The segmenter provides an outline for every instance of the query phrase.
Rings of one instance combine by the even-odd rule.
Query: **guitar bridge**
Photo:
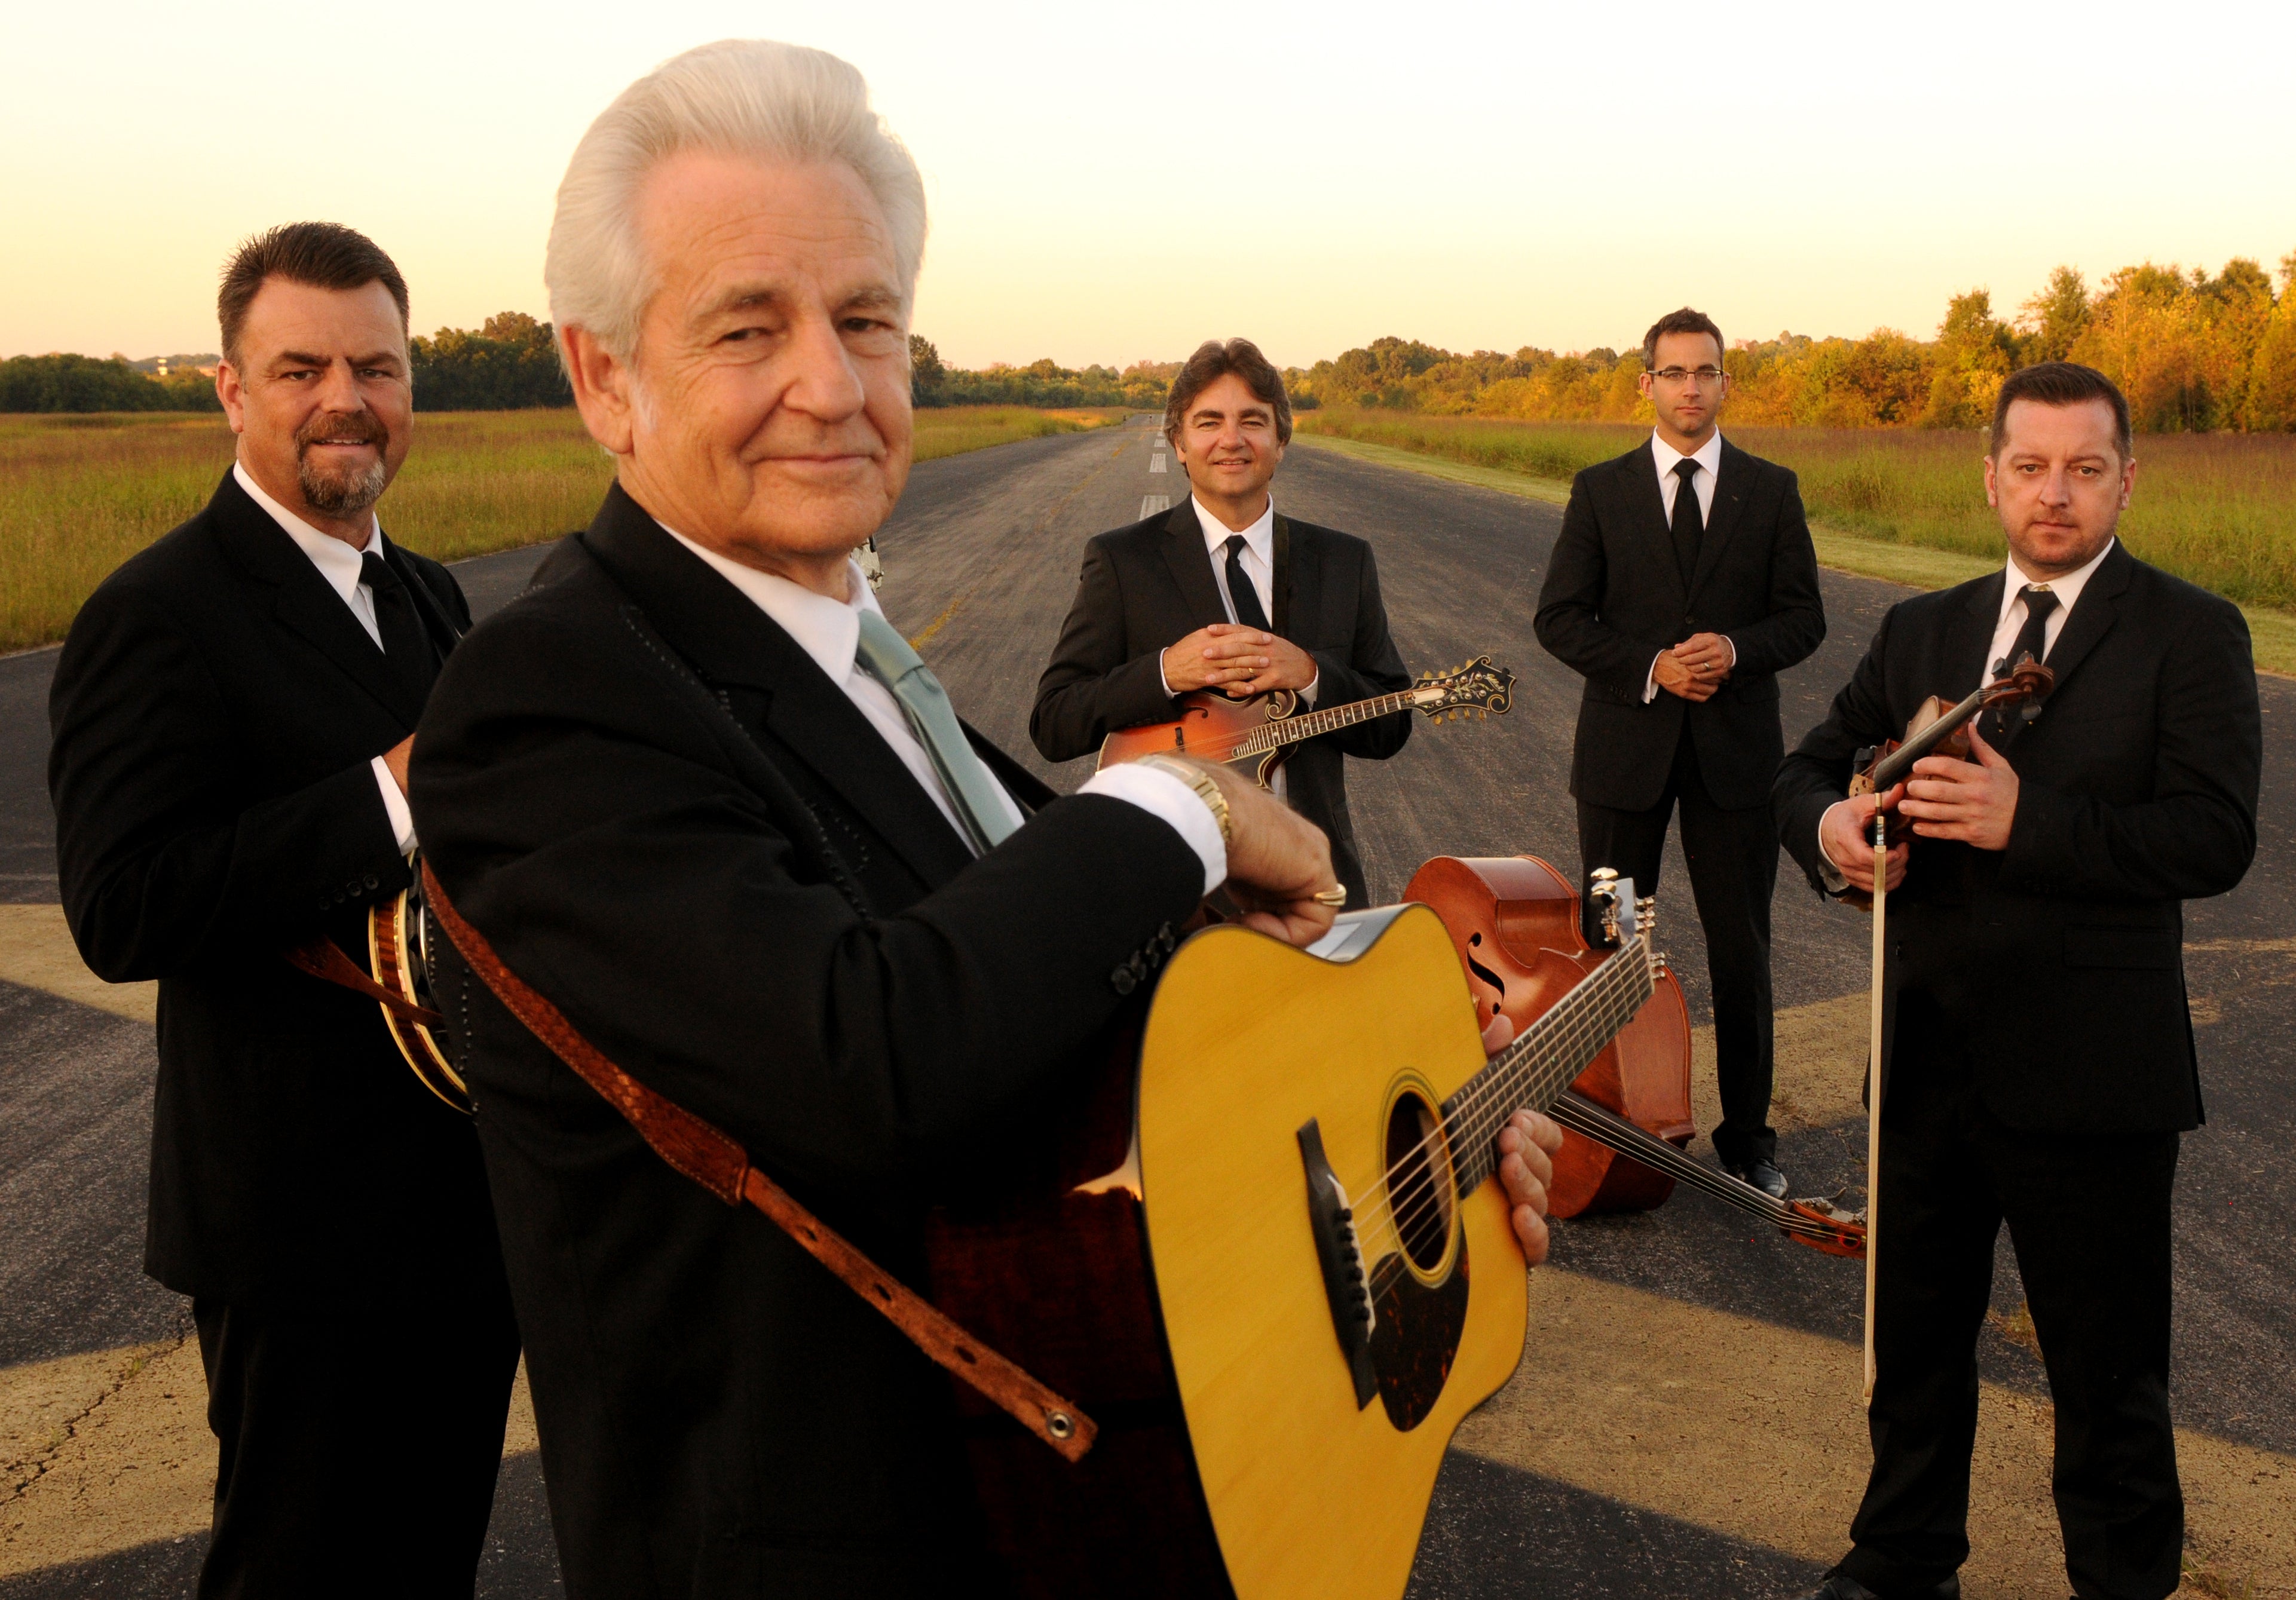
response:
[[[1310,1223],[1340,1347],[1349,1365],[1359,1410],[1380,1392],[1372,1357],[1372,1336],[1377,1317],[1359,1240],[1346,1192],[1332,1170],[1324,1148],[1318,1122],[1312,1118],[1296,1132],[1305,1169]]]

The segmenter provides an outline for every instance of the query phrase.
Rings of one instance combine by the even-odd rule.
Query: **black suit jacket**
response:
[[[1544,648],[1586,678],[1569,789],[1580,801],[1620,810],[1647,810],[1663,793],[1686,718],[1703,782],[1717,804],[1732,809],[1764,805],[1784,751],[1776,674],[1808,657],[1823,641],[1825,626],[1814,551],[1793,472],[1735,448],[1726,437],[1695,573],[1684,584],[1649,444],[1578,473],[1541,592],[1534,627]],[[1661,690],[1648,705],[1642,698],[1654,659],[1661,651],[1702,631],[1726,634],[1738,651],[1734,672],[1710,699],[1695,705]]]
[[[1889,897],[1890,951],[1885,999],[1916,988],[1933,998],[1968,1047],[1975,1082],[1990,1111],[2013,1127],[2046,1132],[2159,1132],[2194,1127],[2202,1113],[2181,963],[2181,901],[2234,888],[2254,856],[2261,748],[2259,703],[2245,622],[2233,605],[2136,559],[2117,544],[2090,576],[2046,658],[2056,684],[2038,720],[2016,731],[2005,753],[2021,784],[2010,843],[2001,853],[1915,838],[1903,886]],[[1843,797],[1856,751],[1898,736],[1928,695],[1959,699],[1977,685],[1997,621],[2006,575],[1995,575],[1893,607],[1826,721],[1810,732],[1778,773],[1775,799],[1783,843],[1823,889],[1816,832],[1823,812]]]
[[[1032,739],[1046,760],[1062,761],[1094,753],[1111,731],[1171,718],[1177,703],[1163,693],[1159,653],[1201,627],[1227,621],[1193,501],[1185,498],[1174,510],[1093,538],[1086,545],[1078,593],[1038,685],[1030,723]],[[1411,678],[1390,635],[1371,547],[1359,538],[1278,515],[1272,629],[1313,656],[1321,673],[1315,708],[1324,709],[1408,688]],[[1411,713],[1400,712],[1304,742],[1286,763],[1288,803],[1329,836],[1336,874],[1357,907],[1368,897],[1347,805],[1343,756],[1383,760],[1401,750],[1411,732]]]
[[[385,1284],[393,1271],[484,1270],[494,1252],[477,1146],[470,1123],[416,1082],[369,1000],[288,967],[279,951],[324,931],[363,958],[366,907],[409,881],[370,763],[412,731],[421,708],[340,598],[278,525],[226,474],[209,506],[108,576],[74,620],[53,678],[51,769],[63,905],[83,959],[107,981],[160,980],[159,1056],[146,1269],[177,1292],[239,1300]],[[386,553],[443,649],[470,622],[461,591],[444,567],[386,543]]]
[[[414,751],[414,803],[426,852],[456,904],[507,962],[630,1073],[738,1138],[758,1164],[893,1272],[918,1280],[920,1226],[929,1202],[998,1182],[1011,1142],[1041,1133],[1093,1041],[1202,893],[1202,865],[1173,829],[1134,805],[1096,796],[1059,799],[994,750],[985,752],[1032,820],[978,861],[881,736],[787,634],[615,488],[591,528],[561,552],[555,578],[492,616],[460,648],[436,690]],[[957,1588],[980,1545],[946,1377],[885,1320],[762,1216],[723,1204],[654,1155],[621,1118],[465,975],[449,980],[532,1380],[553,1512],[570,1595],[914,1595]]]

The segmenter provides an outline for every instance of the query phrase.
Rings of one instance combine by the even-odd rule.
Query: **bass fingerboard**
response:
[[[1499,1158],[1494,1141],[1508,1117],[1520,1108],[1546,1111],[1647,1002],[1654,992],[1653,965],[1646,935],[1637,935],[1539,1016],[1518,1040],[1503,1050],[1441,1107],[1444,1130],[1451,1152],[1457,1194],[1465,1197],[1495,1171]]]

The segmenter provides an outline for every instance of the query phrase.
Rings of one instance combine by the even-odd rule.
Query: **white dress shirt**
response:
[[[862,610],[883,613],[859,566],[849,562],[849,600],[840,602],[784,578],[738,563],[665,527],[664,531],[733,585],[783,630],[854,705],[910,772],[961,837],[970,838],[927,751],[890,690],[859,665],[857,658]],[[1203,863],[1207,894],[1226,879],[1226,845],[1212,812],[1189,786],[1166,771],[1125,764],[1093,775],[1077,791],[1119,799],[1141,807],[1173,828]],[[1024,824],[1026,815],[991,771],[990,786],[1015,828]]]
[[[1975,688],[1981,687],[1995,678],[1994,664],[2004,661],[2027,621],[2028,610],[2022,593],[2027,586],[2047,590],[2056,596],[2059,603],[2044,623],[2043,663],[2057,641],[2088,579],[2117,543],[2110,539],[2098,554],[2075,572],[2035,584],[2018,567],[2013,556],[2006,564],[2003,592],[1996,628]],[[1824,818],[1822,814],[1819,835],[1822,879],[1837,893],[1847,885],[1824,844]]]
[[[1665,518],[1670,530],[1680,481],[1676,469],[1685,459],[1697,463],[1697,469],[1693,475],[1693,488],[1698,499],[1702,527],[1709,522],[1718,477],[1718,466],[1722,450],[1721,437],[1718,429],[1696,452],[1685,455],[1671,447],[1654,430],[1651,443]],[[1644,703],[1654,701],[1660,687],[1655,682],[1656,657],[1646,677]],[[1723,636],[1731,651],[1731,665],[1734,668],[1736,657],[1735,642]]]
[[[235,462],[233,475],[242,489],[280,526],[345,603],[380,651],[383,647],[372,591],[362,580],[364,554],[382,552],[379,520],[371,518],[367,541],[358,549],[309,525],[267,494],[243,466]],[[378,755],[370,763],[400,853],[412,853],[417,842],[410,807],[382,756]]]
[[[2095,557],[2072,573],[2036,584],[2016,566],[2013,557],[2007,563],[2003,594],[1996,628],[1975,689],[1995,677],[1994,665],[2006,657],[2028,619],[2022,591],[2029,586],[2047,590],[2056,596],[2058,604],[2044,622],[2044,664],[2048,651],[2053,649],[2086,584],[2100,563],[2109,555],[2116,541],[2110,539]]]

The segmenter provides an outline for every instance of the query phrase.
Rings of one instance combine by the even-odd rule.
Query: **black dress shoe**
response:
[[[1806,1600],[1882,1600],[1882,1596],[1847,1575],[1836,1573],[1829,1576],[1822,1586],[1808,1596]],[[1918,1600],[1960,1600],[1961,1588],[1957,1574],[1950,1576],[1937,1585],[1920,1591]],[[1915,1600],[1910,1594],[1906,1600]]]
[[[1774,1199],[1784,1199],[1787,1193],[1788,1184],[1784,1174],[1769,1161],[1758,1159],[1743,1166],[1732,1165],[1726,1169],[1730,1175],[1760,1190]],[[1841,1600],[1859,1600],[1858,1595],[1845,1595]]]

